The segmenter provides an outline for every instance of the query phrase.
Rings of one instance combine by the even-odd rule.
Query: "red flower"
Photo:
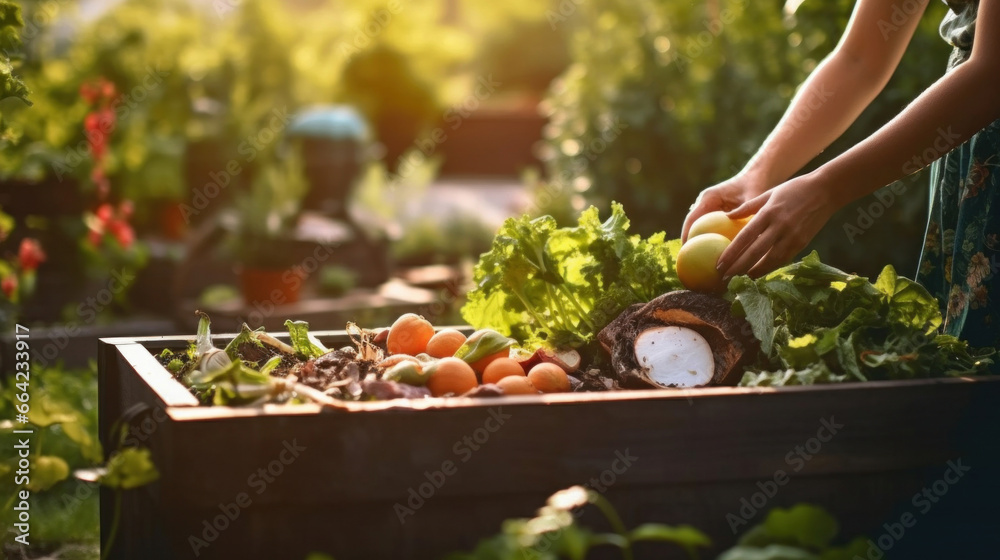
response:
[[[40,264],[46,260],[46,255],[37,241],[30,238],[24,238],[21,242],[18,254],[20,265],[23,270],[29,271],[37,269]]]
[[[12,299],[18,287],[18,281],[15,275],[12,274],[5,277],[0,282],[0,288],[8,299]]]
[[[110,101],[114,98],[116,94],[116,90],[114,84],[107,80],[102,79],[100,84],[101,86],[101,93],[105,100]]]
[[[112,220],[114,211],[112,205],[109,203],[102,203],[96,210],[95,214],[98,219],[103,226],[105,226]]]
[[[108,225],[108,230],[116,239],[123,248],[128,249],[134,241],[135,236],[133,230],[129,224],[123,220],[113,220]]]
[[[91,105],[95,103],[97,99],[97,93],[98,93],[92,85],[87,83],[85,83],[80,86],[79,94],[87,103]]]
[[[92,82],[81,84],[79,94],[90,105],[94,105],[100,102],[109,103],[116,95],[116,89],[114,83],[103,78]]]
[[[92,133],[96,135],[100,133],[100,115],[96,112],[90,112],[85,116],[84,125],[85,129],[88,133]],[[88,134],[88,138],[92,135]]]
[[[110,134],[115,128],[116,120],[114,111],[106,106],[97,112],[98,117],[98,121],[101,127],[101,131],[105,136]]]

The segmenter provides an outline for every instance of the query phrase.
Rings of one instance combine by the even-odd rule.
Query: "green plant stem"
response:
[[[113,518],[107,539],[101,549],[101,560],[105,560],[109,555],[115,541],[120,523],[121,513],[122,490],[120,489],[115,489],[115,501]]]
[[[631,546],[631,540],[624,524],[614,507],[602,496],[594,492],[590,492],[590,501],[600,509],[602,513],[609,522],[613,530],[622,537],[626,544],[622,549],[622,553],[625,560],[633,560],[633,552]]]
[[[582,307],[577,299],[564,284],[559,284],[558,287],[562,293],[566,296],[578,312],[581,320],[589,327],[591,331],[596,330],[595,326],[588,318],[588,314]]]
[[[549,326],[542,316],[539,315],[537,311],[526,299],[519,288],[512,287],[512,292],[518,299],[533,318],[541,325]]]
[[[571,330],[567,325],[564,319],[568,314],[561,300],[553,290],[551,284],[547,283],[545,284],[547,293],[550,299],[554,301],[558,310],[558,316],[559,326],[563,331]]]

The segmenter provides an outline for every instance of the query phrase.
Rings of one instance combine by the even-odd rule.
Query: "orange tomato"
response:
[[[421,316],[412,313],[408,313],[399,317],[390,328],[386,343],[389,354],[402,354],[415,355],[425,352],[429,341],[435,334],[433,326]]]
[[[452,357],[445,357],[436,363],[426,385],[434,396],[442,396],[450,393],[460,395],[478,386],[476,374],[468,364],[460,359]]]
[[[426,352],[430,355],[437,358],[441,358],[454,356],[455,352],[465,343],[466,339],[465,335],[455,329],[443,329],[432,336],[429,340],[426,346]]]
[[[501,388],[506,395],[535,394],[539,392],[527,377],[521,376],[508,376],[499,380],[496,385]]]
[[[483,369],[482,380],[484,384],[489,383],[496,383],[501,379],[510,376],[524,376],[525,373],[521,366],[516,360],[509,358],[500,358],[493,361]]]
[[[568,392],[570,389],[570,383],[567,373],[559,366],[552,363],[540,363],[532,368],[526,376],[535,388],[544,393]]]

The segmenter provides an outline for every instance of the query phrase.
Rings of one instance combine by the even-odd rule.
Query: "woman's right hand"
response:
[[[682,234],[682,241],[686,242],[691,225],[702,215],[715,211],[730,211],[766,191],[767,187],[750,175],[746,174],[740,174],[714,186],[707,188],[701,192],[695,202],[691,207],[683,225]]]

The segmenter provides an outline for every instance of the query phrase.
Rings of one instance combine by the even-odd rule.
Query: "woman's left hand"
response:
[[[829,197],[827,187],[811,174],[792,179],[748,201],[727,214],[730,218],[737,219],[754,216],[720,256],[717,266],[724,278],[745,274],[755,277],[763,275],[786,263],[805,247],[825,224],[838,207]]]

